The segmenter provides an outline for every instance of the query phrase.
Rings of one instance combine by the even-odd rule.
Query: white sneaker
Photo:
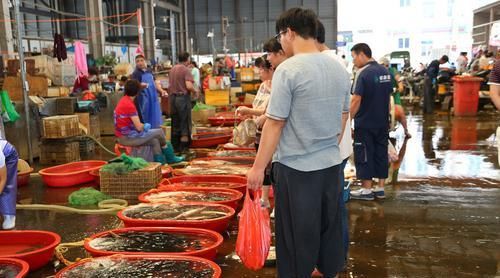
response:
[[[367,189],[361,188],[361,189],[353,191],[350,192],[350,195],[351,199],[362,200],[366,200],[370,201],[375,199],[373,191],[371,189]]]
[[[15,228],[15,223],[16,217],[12,215],[3,215],[4,220],[2,226],[3,229],[6,230],[10,230]]]

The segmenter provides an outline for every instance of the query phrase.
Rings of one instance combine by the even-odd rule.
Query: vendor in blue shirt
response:
[[[135,101],[140,118],[142,123],[150,123],[152,129],[160,128],[162,124],[162,116],[160,104],[158,100],[158,91],[163,96],[167,94],[161,87],[156,84],[153,74],[147,67],[146,61],[144,55],[139,55],[135,57],[136,68],[132,75],[132,79],[138,80],[141,84],[142,90],[137,96]]]
[[[378,63],[373,59],[371,50],[367,44],[361,43],[356,45],[351,49],[354,65],[359,69],[354,79],[350,113],[354,121],[354,154],[357,178],[362,180],[362,189],[351,192],[351,199],[372,200],[376,198],[385,198],[384,189],[385,180],[388,176],[388,171],[389,163],[388,156],[389,122],[389,114],[390,96],[392,92],[392,86],[390,74],[386,68]],[[378,178],[378,187],[372,189],[373,185],[373,178]]]

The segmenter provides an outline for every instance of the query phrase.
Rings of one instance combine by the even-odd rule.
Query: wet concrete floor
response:
[[[392,134],[396,139],[396,146],[400,154],[400,162],[393,165],[396,169],[393,180],[386,189],[387,200],[381,201],[352,201],[348,202],[350,243],[349,260],[344,277],[500,277],[500,171],[495,144],[495,130],[500,122],[499,114],[492,110],[480,112],[477,117],[461,118],[438,112],[431,116],[411,111],[408,116],[409,128],[413,137],[405,143],[401,129]],[[42,211],[27,211],[19,210],[17,229],[37,229],[53,231],[61,235],[63,243],[78,241],[95,233],[122,226],[121,220],[112,215],[80,215]],[[248,271],[237,261],[232,258],[237,232],[237,225],[235,221],[225,235],[225,241],[216,261],[222,268],[224,277],[276,277],[275,267],[269,266],[257,272]],[[43,186],[39,177],[33,177],[30,185],[19,190],[19,203],[66,204],[68,195],[79,188],[54,189]],[[27,277],[47,277],[55,274],[62,266],[55,267],[51,264]],[[78,248],[67,254],[70,260],[87,256],[82,248]],[[111,157],[104,155],[96,155],[107,159]],[[107,138],[107,146],[113,140]]]

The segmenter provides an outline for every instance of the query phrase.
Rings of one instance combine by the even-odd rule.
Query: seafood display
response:
[[[215,243],[215,239],[207,235],[199,234],[191,234],[178,232],[148,231],[130,231],[117,234],[112,232],[111,232],[104,236],[93,239],[89,242],[89,246],[95,249],[99,250],[121,252],[150,252],[171,253],[190,252],[200,250]]]
[[[230,213],[224,210],[224,207],[210,206],[206,206],[202,204],[161,204],[149,205],[141,204],[136,206],[130,207],[123,211],[123,215],[130,218],[136,219],[159,220],[207,220],[225,217]]]
[[[190,278],[210,278],[215,277],[215,272],[212,266],[203,261],[185,260],[178,259],[172,260],[167,258],[155,259],[128,259],[116,257],[105,257],[85,261],[85,262],[74,267],[62,271],[63,273],[55,276],[59,278],[113,278],[117,277],[124,278],[144,278],[155,277]]]
[[[5,278],[16,278],[19,273],[21,272],[21,268],[15,265],[10,264],[6,264],[0,263],[0,277]]]
[[[156,193],[152,193],[144,197],[146,200],[152,203],[164,202],[167,203],[174,203],[190,201],[193,202],[216,202],[227,201],[231,199],[235,195],[228,192],[218,192],[216,191],[212,192],[208,192],[200,191],[202,192],[190,191],[164,191]]]
[[[229,165],[226,161],[222,161],[219,165],[212,163],[202,163],[194,165],[191,165],[183,169],[178,169],[174,171],[177,173],[183,175],[237,175],[244,176],[251,167],[251,165]]]
[[[223,150],[225,151],[221,151],[209,152],[208,155],[210,157],[250,157],[255,158],[256,154],[256,151],[235,150],[234,150]]]

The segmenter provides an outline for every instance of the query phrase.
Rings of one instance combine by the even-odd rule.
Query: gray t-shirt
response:
[[[349,96],[350,84],[348,74],[342,65],[321,53],[299,54],[288,59],[279,66],[274,74],[272,82],[273,86],[270,100],[266,113],[267,117],[277,120],[286,120],[278,146],[273,158],[273,162],[279,162],[287,166],[300,171],[314,171],[328,168],[340,164],[342,160],[339,152],[338,139],[341,132],[341,118],[342,112],[349,112]]]

